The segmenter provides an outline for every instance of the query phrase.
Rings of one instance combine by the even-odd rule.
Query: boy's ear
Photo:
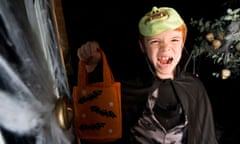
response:
[[[144,52],[145,54],[144,44],[143,46],[143,41],[139,39],[138,41],[140,48],[143,54]]]

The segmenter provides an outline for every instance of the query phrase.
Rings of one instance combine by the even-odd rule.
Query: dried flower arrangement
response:
[[[195,60],[199,55],[204,55],[212,59],[214,64],[220,65],[223,69],[219,72],[213,72],[213,76],[223,78],[221,79],[226,79],[230,77],[238,76],[240,73],[240,8],[232,10],[231,8],[227,9],[227,14],[217,19],[205,21],[203,19],[195,20],[191,19],[190,23],[193,27],[197,29],[200,34],[199,36],[195,38],[195,42],[193,46],[192,55]]]

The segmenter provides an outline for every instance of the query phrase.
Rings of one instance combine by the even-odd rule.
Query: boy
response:
[[[216,144],[217,142],[215,134],[214,124],[211,105],[206,91],[201,81],[196,77],[180,69],[179,64],[182,54],[187,33],[187,29],[186,25],[181,17],[175,9],[168,7],[153,7],[152,10],[142,17],[139,22],[139,31],[140,33],[139,44],[142,51],[145,55],[150,69],[154,75],[154,79],[151,86],[143,93],[131,96],[132,103],[123,101],[123,113],[126,113],[126,117],[122,117],[128,122],[122,124],[126,127],[126,132],[124,131],[123,141],[128,143],[155,144]],[[95,68],[101,60],[101,57],[99,53],[100,47],[96,41],[90,42],[90,41],[78,48],[78,54],[79,58],[87,62],[87,68],[88,72],[95,71]],[[128,95],[122,95],[123,99],[128,99],[124,97],[131,97]],[[125,138],[125,136],[130,136],[130,138]]]

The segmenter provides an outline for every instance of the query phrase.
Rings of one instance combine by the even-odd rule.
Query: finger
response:
[[[87,54],[86,50],[87,48],[85,44],[81,46],[78,50],[78,55],[80,59],[84,60],[88,59],[86,58],[89,57]]]
[[[90,57],[92,54],[93,45],[92,42],[87,42],[86,45],[85,52],[84,50],[86,57]]]
[[[91,43],[92,47],[91,45],[91,52],[90,50],[91,56],[94,56],[97,52],[98,54],[99,44],[98,43],[94,41],[94,42]]]

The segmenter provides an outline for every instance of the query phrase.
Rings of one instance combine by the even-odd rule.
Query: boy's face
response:
[[[173,79],[174,73],[175,68],[178,63],[180,60],[182,52],[183,44],[184,44],[183,39],[183,35],[181,31],[171,30],[167,30],[157,35],[149,37],[145,37],[144,40],[145,51],[149,59],[153,65],[155,69],[156,75],[162,79],[169,79],[167,78]]]

